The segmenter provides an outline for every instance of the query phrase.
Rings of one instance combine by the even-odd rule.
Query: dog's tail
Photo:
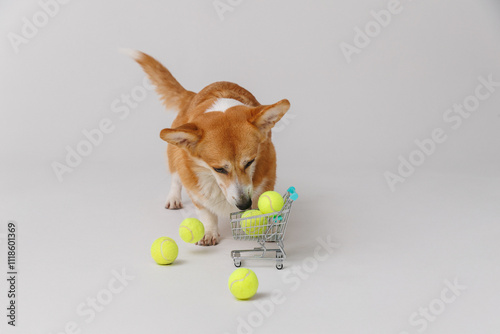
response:
[[[128,55],[136,61],[141,66],[148,76],[150,80],[156,88],[156,92],[159,94],[164,106],[168,109],[174,109],[178,111],[182,110],[188,106],[195,94],[195,93],[187,90],[174,78],[170,71],[154,58],[140,51],[128,49],[120,49],[121,52]]]

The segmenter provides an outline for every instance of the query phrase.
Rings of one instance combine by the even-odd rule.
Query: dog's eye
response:
[[[246,169],[256,160],[254,159],[250,161],[245,165],[244,169]]]
[[[226,174],[227,174],[227,171],[223,168],[213,168],[217,173]]]

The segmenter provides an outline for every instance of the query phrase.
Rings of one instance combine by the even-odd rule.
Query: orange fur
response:
[[[197,94],[184,89],[166,68],[153,58],[138,51],[134,57],[148,75],[166,107],[177,109],[178,115],[172,124],[172,128],[161,130],[160,137],[169,143],[167,150],[169,168],[172,174],[177,175],[200,213],[207,221],[202,222],[206,225],[207,234],[200,244],[216,244],[218,240],[217,222],[213,223],[214,214],[225,215],[232,211],[256,206],[258,197],[265,191],[273,190],[276,178],[276,154],[271,139],[271,129],[287,111],[290,105],[286,99],[272,105],[261,105],[251,93],[236,84],[228,82],[216,82],[206,87]],[[226,99],[230,99],[232,105],[223,111],[207,111]],[[167,202],[167,208],[180,208],[180,190],[171,185],[176,190],[169,196],[179,196],[178,205]],[[223,198],[228,203],[221,203]]]
[[[195,93],[185,90],[182,86],[172,75],[167,69],[152,57],[142,52],[137,52],[135,59],[141,66],[148,76],[151,82],[155,85],[157,93],[160,95],[162,101],[166,108],[183,109],[187,107],[195,95]]]

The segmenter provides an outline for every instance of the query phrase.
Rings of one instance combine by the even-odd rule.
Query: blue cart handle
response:
[[[291,194],[290,195],[289,198],[294,201],[298,199],[298,194],[296,192],[295,187],[291,186],[293,187],[289,187],[287,191]]]

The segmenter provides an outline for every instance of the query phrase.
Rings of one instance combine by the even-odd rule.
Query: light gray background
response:
[[[82,333],[143,333],[157,331],[177,333],[236,333],[240,320],[256,314],[256,302],[268,303],[275,288],[286,298],[253,332],[258,333],[416,333],[423,327],[410,324],[409,318],[422,307],[436,306],[446,282],[456,280],[467,288],[425,327],[424,333],[499,333],[499,310],[500,122],[500,90],[494,93],[455,131],[442,118],[446,110],[475,92],[480,75],[500,81],[500,5],[494,0],[401,0],[402,10],[349,64],[340,50],[341,42],[353,43],[354,29],[374,20],[370,12],[387,8],[387,1],[242,1],[220,19],[211,1],[72,1],[66,5],[16,53],[7,37],[10,32],[20,34],[24,16],[30,18],[41,9],[36,1],[3,1],[0,5],[0,143],[0,233],[5,233],[8,219],[19,222],[19,269],[18,328],[8,328],[3,314],[0,328],[7,333],[61,333],[69,322],[75,322]],[[285,243],[289,254],[284,271],[277,271],[271,263],[246,263],[260,278],[259,292],[254,301],[236,302],[227,290],[227,279],[234,268],[228,252],[232,249],[253,246],[232,240],[227,222],[221,222],[222,240],[219,246],[206,248],[184,244],[177,236],[178,223],[192,213],[192,204],[184,197],[186,210],[168,211],[163,208],[169,185],[164,155],[166,144],[157,137],[161,129],[169,126],[175,115],[164,110],[153,91],[123,120],[110,108],[113,101],[142,83],[144,76],[137,64],[116,51],[121,46],[145,51],[163,62],[186,88],[197,91],[215,80],[234,81],[251,91],[264,104],[288,98],[292,104],[287,120],[279,123],[274,140],[278,154],[278,192],[294,184],[300,196],[291,217]],[[84,137],[80,131],[96,128],[103,118],[111,119],[116,129],[59,183],[50,164],[64,161],[67,145],[74,148]],[[384,177],[385,171],[397,172],[399,156],[408,157],[416,148],[414,140],[428,138],[435,128],[443,128],[448,138],[392,193]],[[90,322],[77,313],[77,306],[105,290],[116,269],[136,277]],[[163,267],[154,264],[148,252],[153,239],[166,235],[177,239],[181,251],[175,266]],[[318,262],[314,257],[319,238],[328,237],[339,245],[326,260]],[[293,266],[311,269],[296,285],[289,283]],[[5,239],[0,238],[2,271],[6,271]],[[1,309],[8,302],[4,291],[0,298]]]

